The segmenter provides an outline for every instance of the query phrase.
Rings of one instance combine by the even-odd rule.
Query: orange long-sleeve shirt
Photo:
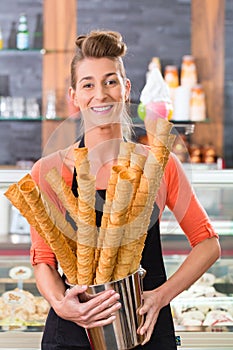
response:
[[[171,153],[164,174],[156,199],[156,203],[160,211],[159,215],[160,219],[166,205],[172,211],[178,222],[188,239],[192,247],[204,240],[213,236],[218,237],[205,211],[196,196],[185,173],[181,164],[174,154]],[[50,169],[56,168],[70,187],[72,183],[74,165],[73,154],[73,148],[76,146],[74,145],[64,150],[59,151],[49,156],[40,159],[32,168],[32,177],[40,187],[50,198],[65,215],[65,211],[54,192],[46,181],[45,176]],[[50,248],[39,235],[34,228],[31,228],[31,240],[32,242],[30,252],[32,265],[44,262],[52,266],[57,267],[57,262],[55,256]]]

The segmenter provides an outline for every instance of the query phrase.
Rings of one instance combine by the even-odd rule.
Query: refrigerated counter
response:
[[[203,277],[187,290],[173,300],[172,305],[173,315],[176,329],[176,333],[181,339],[181,349],[228,349],[233,349],[233,170],[195,170],[195,167],[187,166],[186,171],[187,175],[194,188],[197,195],[200,201],[206,210],[216,230],[219,235],[222,253],[221,259],[216,262]],[[165,262],[168,275],[171,275],[179,266],[185,258],[191,248],[183,232],[170,211],[166,209],[163,215],[161,224],[162,242],[163,251],[165,255]]]
[[[187,174],[196,191],[197,195],[211,218],[214,226],[219,234],[222,251],[222,257],[213,266],[198,284],[202,286],[207,282],[206,292],[194,285],[192,289],[183,293],[172,302],[172,307],[177,336],[181,339],[181,344],[178,349],[212,349],[233,349],[233,324],[230,319],[233,315],[233,294],[231,289],[233,281],[233,170],[196,170],[187,168]],[[0,234],[0,298],[5,291],[17,289],[17,282],[9,279],[9,271],[12,267],[21,265],[30,267],[29,256],[30,238],[27,233],[16,234],[12,232],[5,235]],[[18,349],[20,343],[20,349],[39,350],[44,320],[36,320],[35,314],[32,320],[28,320],[22,324],[18,321],[18,327],[13,321],[12,326],[0,319],[0,348]],[[172,274],[182,262],[188,253],[190,248],[186,238],[170,212],[165,210],[161,223],[162,245],[165,257],[165,263],[168,275]],[[17,181],[29,171],[17,170],[1,170],[0,175],[0,187],[1,191],[5,190],[10,184]],[[24,288],[36,298],[41,298],[35,286],[33,274],[29,279],[24,281]],[[223,321],[207,319],[208,313],[215,310],[225,312]],[[184,317],[184,312],[190,312],[188,317]],[[193,291],[202,291],[203,296]],[[194,319],[195,311],[198,319]]]

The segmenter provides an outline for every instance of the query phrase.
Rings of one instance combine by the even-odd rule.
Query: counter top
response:
[[[0,255],[8,255],[6,256],[14,255],[18,255],[16,256],[23,255],[29,255],[30,247],[31,244],[30,235],[16,234],[10,234],[6,235],[0,235]]]
[[[6,349],[17,350],[40,350],[40,346],[42,334],[42,332],[26,332],[14,331],[10,331],[8,332],[1,332],[0,339],[0,349],[2,350]]]

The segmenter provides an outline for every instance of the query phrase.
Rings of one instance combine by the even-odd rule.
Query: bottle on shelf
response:
[[[205,94],[203,88],[201,84],[198,84],[194,85],[191,91],[190,108],[190,120],[193,121],[204,121],[206,118],[206,111]]]
[[[190,55],[184,55],[182,59],[181,72],[181,85],[187,87],[191,89],[196,83],[197,85],[197,71],[194,57]]]
[[[55,119],[56,117],[56,95],[54,90],[49,90],[47,94],[47,100],[46,115],[46,119]]]
[[[165,68],[164,75],[164,79],[170,88],[175,88],[179,86],[179,81],[178,70],[177,66],[173,65],[167,65]]]
[[[37,15],[36,25],[35,29],[33,43],[33,48],[37,49],[41,49],[43,46],[43,29],[42,18],[42,14],[40,13],[38,14]]]
[[[16,40],[17,32],[16,23],[14,20],[11,25],[10,34],[8,40],[8,48],[11,49],[16,49]]]
[[[166,67],[165,65],[164,75],[164,79],[168,86],[173,106],[174,105],[175,95],[176,90],[179,85],[179,80],[178,67],[175,65],[167,65]]]
[[[3,36],[1,26],[0,29],[0,50],[3,49]]]
[[[25,50],[29,49],[29,34],[27,21],[27,17],[25,14],[21,14],[19,18],[19,21],[17,35],[16,46],[18,50]]]

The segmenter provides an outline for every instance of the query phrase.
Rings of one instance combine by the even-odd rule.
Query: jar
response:
[[[190,107],[190,120],[193,121],[204,121],[206,118],[206,113],[205,94],[203,88],[201,84],[197,84],[192,88],[191,92]]]
[[[194,59],[194,57],[190,55],[186,55],[182,57],[181,74],[181,85],[184,86],[191,88],[196,84],[197,84],[197,74],[196,65]]]
[[[177,66],[173,65],[167,65],[165,68],[164,75],[164,79],[170,88],[175,88],[179,86],[179,83],[178,70]]]

